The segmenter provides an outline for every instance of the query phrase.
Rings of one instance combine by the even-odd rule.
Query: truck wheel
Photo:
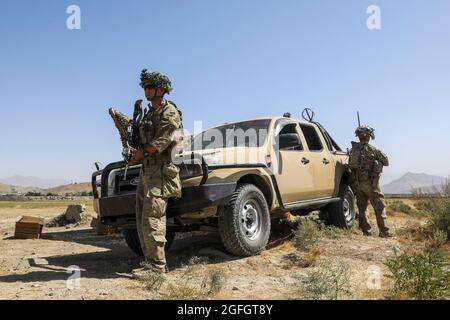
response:
[[[341,184],[339,192],[340,201],[330,204],[327,209],[328,213],[328,222],[333,225],[338,227],[347,229],[351,228],[355,220],[356,216],[356,212],[355,197],[353,192],[350,186],[346,184]]]
[[[228,205],[219,207],[219,232],[225,248],[232,254],[239,256],[250,256],[260,253],[266,246],[269,238],[271,223],[269,210],[267,202],[262,192],[255,186],[251,184],[241,184],[237,189],[232,196]]]
[[[128,246],[135,254],[139,256],[144,256],[141,246],[139,238],[137,231],[137,229],[124,229],[123,232],[124,237],[126,242]],[[167,243],[166,241],[165,249],[166,253],[168,252],[170,248],[173,243],[175,236],[175,232],[171,231],[172,230],[167,230],[166,233],[166,237]]]

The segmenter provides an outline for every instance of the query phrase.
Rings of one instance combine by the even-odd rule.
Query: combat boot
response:
[[[394,238],[395,240],[396,236],[394,234],[389,231],[385,231],[387,232],[381,232],[379,233],[379,237],[384,238]]]
[[[145,262],[141,262],[141,267],[133,270],[132,273],[133,277],[137,279],[142,279],[150,276],[151,275],[160,275],[164,278],[164,274],[167,272],[167,268],[162,269],[154,266],[152,264]]]

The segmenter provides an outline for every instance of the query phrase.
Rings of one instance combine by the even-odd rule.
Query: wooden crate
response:
[[[27,216],[23,216],[20,220],[16,222],[15,233],[14,237],[17,239],[39,239],[41,236],[44,224],[44,219],[35,217]]]

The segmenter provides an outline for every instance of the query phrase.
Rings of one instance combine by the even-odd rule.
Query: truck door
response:
[[[274,146],[275,157],[273,165],[274,172],[283,203],[287,204],[310,199],[311,195],[314,191],[314,175],[312,163],[306,159],[306,153],[304,147],[304,142],[301,137],[298,124],[291,120],[279,120],[275,125],[273,138],[276,143]],[[285,141],[292,142],[297,139],[298,143],[291,143],[287,146]],[[285,145],[281,145],[284,141]]]
[[[314,188],[315,190],[313,198],[333,197],[335,184],[335,167],[334,158],[328,149],[325,141],[321,133],[314,124],[299,123],[301,130],[306,141],[307,149],[305,152],[306,156],[311,162],[314,172]]]

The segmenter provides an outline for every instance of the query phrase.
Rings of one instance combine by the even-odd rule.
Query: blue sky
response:
[[[280,114],[289,111],[298,117],[305,106],[313,108],[317,118],[343,147],[349,147],[356,124],[356,110],[360,111],[363,123],[376,127],[377,139],[373,142],[390,156],[391,164],[385,176],[397,175],[407,171],[444,175],[450,175],[449,126],[450,102],[450,2],[445,0],[425,1],[331,1],[268,1],[264,0],[230,1],[145,1],[63,0],[22,1],[1,1],[0,9],[0,151],[0,178],[16,174],[81,181],[88,181],[94,160],[106,163],[120,159],[121,146],[115,129],[107,113],[109,105],[131,114],[133,101],[143,97],[138,78],[143,67],[169,74],[175,88],[170,97],[183,110],[185,127],[192,131],[194,120],[202,120],[206,128],[228,121]],[[382,29],[371,31],[366,28],[367,6],[375,4],[381,8]],[[68,30],[66,9],[71,3],[81,7],[81,30]]]

